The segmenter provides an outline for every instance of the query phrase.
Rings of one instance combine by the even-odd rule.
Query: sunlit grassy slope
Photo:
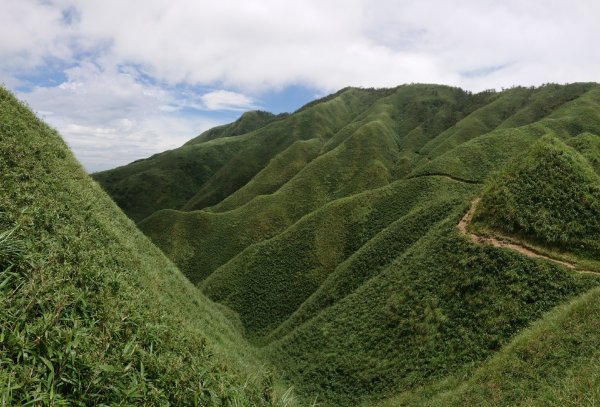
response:
[[[481,228],[500,231],[509,235],[519,235],[528,240],[532,240],[543,246],[553,248],[593,259],[600,259],[600,178],[585,159],[575,150],[569,147],[555,137],[547,136],[540,140],[524,154],[520,155],[500,173],[494,176],[493,180],[483,193],[474,218],[475,225],[480,224]]]
[[[0,90],[0,404],[5,405],[269,405],[276,404],[272,378],[239,334],[237,318],[223,307],[208,300],[181,273],[135,226],[78,164],[57,133],[45,125],[4,89]]]
[[[381,90],[347,88],[284,116],[250,113],[233,124],[214,129],[178,149],[94,176],[133,220],[206,295],[221,304],[264,361],[308,404],[316,401],[322,406],[387,405],[507,405],[586,404],[581,393],[598,384],[596,345],[600,340],[595,319],[599,275],[571,269],[545,258],[529,258],[513,250],[477,244],[456,228],[474,198],[482,198],[473,228],[479,232],[501,236],[578,264],[580,269],[596,270],[600,236],[597,229],[600,158],[600,85],[584,83],[470,93],[442,85],[407,85]]]

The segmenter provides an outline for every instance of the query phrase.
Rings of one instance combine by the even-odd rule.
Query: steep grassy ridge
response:
[[[438,156],[471,139],[496,129],[505,129],[519,127],[536,122],[551,114],[561,106],[580,97],[595,87],[593,84],[583,83],[562,86],[558,85],[549,85],[538,88],[525,88],[519,87],[505,91],[497,95],[493,93],[490,97],[492,101],[474,112],[456,125],[442,133],[423,148],[422,152],[433,158]]]
[[[275,404],[271,378],[259,368],[261,364],[239,335],[235,320],[225,316],[221,307],[210,302],[193,287],[178,270],[135,226],[88,176],[75,160],[56,132],[46,126],[6,91],[0,88],[0,296],[0,398],[5,405],[268,405]]]
[[[227,211],[242,206],[256,197],[260,195],[267,195],[275,192],[298,173],[310,162],[319,155],[320,149],[322,146],[322,141],[315,137],[314,139],[297,141],[270,161],[268,165],[255,176],[252,180],[219,203],[210,209],[213,211],[220,212]]]
[[[495,176],[483,194],[474,216],[475,227],[500,231],[509,235],[519,235],[538,244],[592,259],[600,259],[600,179],[590,166],[585,158],[556,138],[548,136],[543,138],[525,154],[517,157],[502,172]]]
[[[255,141],[250,150],[236,156],[201,188],[181,209],[192,210],[200,209],[216,204],[247,183],[277,155],[295,141],[302,140],[317,139],[323,141],[328,140],[357,115],[367,109],[380,95],[381,91],[371,90],[349,89],[335,98],[300,111],[283,121],[279,121],[262,129],[257,130],[256,134],[251,134],[247,136]]]
[[[432,385],[407,392],[375,404],[369,402],[364,405],[383,407],[412,406],[442,407],[463,406],[561,406],[569,405],[593,406],[600,395],[599,390],[598,348],[600,344],[598,329],[600,292],[597,288],[547,313],[530,327],[524,330],[492,357],[479,367],[465,380],[464,376],[455,375]]]
[[[500,168],[512,158],[528,148],[535,140],[545,134],[552,134],[567,139],[585,132],[600,134],[600,89],[590,84],[572,84],[556,91],[556,85],[549,85],[529,92],[528,100],[532,105],[527,105],[494,129],[490,127],[486,133],[466,131],[469,135],[464,142],[426,162],[417,167],[410,176],[429,174],[447,174],[461,179],[482,182],[490,172]],[[422,153],[427,153],[440,138],[447,138],[446,133],[455,134],[462,133],[464,128],[469,128],[472,122],[479,122],[483,111],[488,114],[493,111],[488,108],[498,102],[494,102],[468,116],[454,127],[443,133],[422,149]],[[557,106],[555,110],[539,107],[544,104],[550,106]],[[435,151],[440,153],[441,149],[436,147]],[[531,110],[538,112],[534,115]],[[522,92],[523,88],[516,88]]]
[[[344,261],[340,263],[315,292],[282,324],[270,335],[269,339],[279,338],[289,333],[292,329],[313,317],[321,311],[344,298],[387,267],[398,257],[428,232],[435,223],[447,216],[452,207],[446,199],[433,199],[433,202],[425,202],[415,207],[385,228]]]
[[[453,390],[435,397],[423,405],[436,406],[463,406],[468,405],[491,406],[537,406],[594,405],[600,397],[600,366],[599,362],[600,334],[600,289],[595,289],[587,294],[563,306],[559,307],[518,336],[508,345],[476,371],[470,379]]]

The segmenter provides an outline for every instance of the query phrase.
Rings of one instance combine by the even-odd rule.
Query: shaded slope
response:
[[[5,404],[92,405],[133,404],[154,405],[229,405],[234,402],[249,405],[269,405],[273,403],[270,379],[254,366],[259,363],[238,335],[235,320],[226,318],[220,308],[201,295],[146,237],[142,235],[109,198],[85,173],[55,131],[47,127],[5,90],[0,89],[0,231],[13,230],[12,234],[0,233],[0,396]]]
[[[600,381],[598,360],[600,343],[599,327],[600,308],[600,290],[596,288],[549,312],[518,335],[509,343],[467,377],[455,376],[434,385],[403,394],[375,404],[381,407],[416,406],[444,407],[459,406],[538,406],[593,405],[600,395]]]
[[[600,343],[600,290],[596,289],[587,294],[555,310],[519,336],[476,372],[471,379],[453,391],[436,398],[428,404],[438,406],[459,406],[470,405],[493,406],[534,406],[593,405],[600,395],[600,379],[598,362]]]
[[[597,174],[600,175],[600,136],[588,132],[584,132],[572,138],[567,141],[568,145],[576,149],[589,163]]]
[[[93,174],[93,178],[100,183],[105,190],[131,219],[138,222],[158,210],[165,208],[179,208],[187,202],[203,184],[209,180],[214,174],[241,151],[246,148],[252,141],[242,138],[236,139],[226,139],[186,146],[158,154],[146,159],[137,161],[125,166]]]

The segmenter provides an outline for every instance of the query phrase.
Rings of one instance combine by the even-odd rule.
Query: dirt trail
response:
[[[531,249],[518,244],[506,242],[493,237],[482,236],[472,233],[467,230],[468,225],[471,221],[475,210],[481,198],[477,198],[472,201],[469,209],[457,225],[460,232],[468,237],[474,244],[488,244],[500,248],[507,248],[529,257],[536,258],[542,258],[553,262],[581,273],[600,275],[600,273],[587,270],[580,270],[576,269],[576,265],[572,263],[556,259],[536,252]]]
[[[425,177],[440,177],[448,179],[457,182],[471,184],[481,184],[481,182],[479,181],[470,180],[464,179],[443,173],[428,173],[424,174],[419,174],[407,177],[406,179],[411,179]]]

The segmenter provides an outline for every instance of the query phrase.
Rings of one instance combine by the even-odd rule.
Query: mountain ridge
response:
[[[299,395],[319,395],[326,405],[354,405],[357,401],[381,398],[381,394],[411,387],[409,379],[427,387],[442,377],[468,371],[469,360],[484,361],[547,311],[596,285],[596,274],[574,275],[566,263],[554,264],[513,251],[507,254],[504,243],[486,247],[456,229],[472,200],[494,189],[498,171],[510,167],[520,155],[548,142],[550,136],[579,149],[583,171],[598,171],[597,147],[600,133],[600,88],[594,83],[563,85],[548,84],[538,88],[515,87],[501,92],[487,91],[476,94],[449,87],[432,85],[405,85],[383,91],[348,88],[298,110],[316,121],[302,143],[310,143],[311,151],[300,155],[292,148],[278,153],[246,184],[215,205],[185,205],[178,209],[159,210],[139,224],[141,228],[210,298],[231,308],[241,319],[246,337],[261,347],[286,379],[298,386]],[[331,121],[328,115],[346,111],[334,119],[347,121],[328,133],[318,120]],[[295,118],[295,113],[275,123],[282,128]],[[254,137],[262,131],[259,127],[244,137]],[[226,183],[228,170],[218,178]],[[482,303],[485,291],[491,303]],[[350,115],[350,106],[361,107]],[[427,351],[418,348],[424,339]],[[536,158],[524,164],[529,169]],[[592,264],[584,260],[583,270]]]
[[[164,384],[183,373],[192,384],[199,372],[181,362],[180,355],[213,366],[213,390],[199,393],[209,405],[311,405],[337,406],[370,405],[556,405],[581,402],[583,389],[595,395],[594,385],[600,378],[593,362],[599,340],[596,315],[599,277],[544,258],[527,256],[504,245],[485,244],[485,239],[509,239],[515,247],[533,247],[548,258],[561,250],[559,260],[575,264],[581,270],[597,270],[593,250],[600,241],[594,233],[586,233],[583,250],[580,230],[597,230],[587,213],[595,213],[600,164],[600,84],[578,83],[475,93],[440,85],[412,84],[389,89],[348,88],[308,104],[290,115],[248,114],[235,123],[211,130],[192,144],[93,176],[153,243],[145,239],[83,173],[73,185],[62,160],[73,161],[65,150],[23,180],[24,185],[67,185],[87,192],[113,209],[90,211],[63,193],[51,205],[52,193],[35,206],[44,227],[73,223],[79,227],[48,238],[62,248],[84,237],[83,253],[102,251],[99,261],[108,279],[136,279],[144,299],[157,295],[155,312],[173,316],[164,319],[175,336],[160,343],[174,351],[155,360],[143,343],[139,345],[144,368],[138,363],[131,375],[147,389],[147,363],[160,372],[160,366],[181,366],[162,370]],[[35,144],[40,136],[32,129],[23,140],[11,134],[11,119],[43,126],[29,114],[8,109],[2,118],[2,151],[7,171],[25,170],[42,151]],[[136,398],[193,405],[194,391],[170,394],[161,386]],[[15,220],[21,216],[7,194],[17,194],[23,201],[44,192],[12,182],[2,201]],[[94,228],[109,217],[119,238],[110,244],[110,235],[94,235]],[[195,353],[198,348],[188,336],[197,336],[221,357]],[[114,297],[107,282],[105,301],[118,312],[128,308]],[[243,384],[253,365],[264,366],[254,378]],[[82,261],[71,248],[65,252],[72,264]],[[155,314],[141,313],[138,321],[154,321]],[[557,247],[554,230],[565,230]],[[60,299],[64,292],[55,286],[51,289]],[[111,268],[112,261],[127,265],[120,269]],[[509,230],[505,219],[518,219]],[[90,260],[83,269],[98,270]],[[40,369],[35,377],[49,379]],[[472,213],[472,201],[482,199]],[[21,236],[31,240],[33,229]],[[49,368],[41,358],[36,366]],[[536,196],[536,207],[526,203]],[[474,220],[463,223],[471,212]]]

